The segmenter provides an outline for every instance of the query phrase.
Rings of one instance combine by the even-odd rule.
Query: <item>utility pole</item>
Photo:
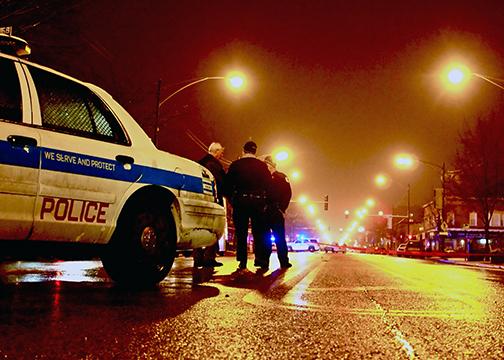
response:
[[[410,185],[408,182],[407,188],[408,186],[407,195],[407,236],[409,240],[410,230],[410,212],[411,214],[410,207]]]
[[[446,182],[446,167],[445,162],[443,162],[442,167],[442,195],[441,214],[442,222],[444,222],[446,217],[445,210],[445,202]]]
[[[156,108],[154,132],[154,143],[157,148],[158,145],[158,140],[159,126],[160,106],[161,86],[162,81],[160,78],[157,83],[156,100]]]
[[[441,208],[441,215],[440,228],[442,229],[438,229],[438,233],[442,233],[444,234],[439,236],[440,240],[440,251],[444,251],[445,243],[445,239],[446,225],[445,220],[446,218],[445,209],[446,177],[446,167],[445,162],[443,162],[441,170],[442,170],[442,187]]]

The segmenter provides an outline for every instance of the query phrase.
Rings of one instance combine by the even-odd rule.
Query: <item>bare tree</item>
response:
[[[489,249],[489,234],[491,219],[497,204],[501,201],[504,195],[504,142],[502,138],[504,131],[504,120],[503,111],[478,118],[473,128],[468,129],[459,136],[460,144],[453,164],[457,170],[457,175],[450,182],[450,191],[455,195],[461,197],[466,204],[476,204],[478,213],[482,220],[484,228],[486,241],[485,246],[487,253]]]

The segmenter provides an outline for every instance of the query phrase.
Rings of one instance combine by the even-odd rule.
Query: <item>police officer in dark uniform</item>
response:
[[[268,203],[266,215],[268,225],[274,236],[277,249],[277,254],[281,268],[285,269],[293,266],[289,263],[288,252],[285,236],[285,220],[284,215],[289,205],[292,196],[292,192],[290,184],[286,175],[276,170],[276,165],[271,156],[266,156],[264,160],[267,165],[272,177],[272,183],[267,203]]]
[[[242,157],[231,164],[225,178],[225,189],[226,193],[231,199],[233,210],[233,220],[235,227],[235,233],[237,245],[237,251],[236,256],[239,263],[239,270],[244,270],[247,266],[247,240],[249,221],[250,220],[254,239],[255,253],[256,256],[255,263],[260,266],[262,270],[267,270],[269,266],[269,255],[271,252],[271,241],[266,238],[267,227],[265,219],[266,198],[271,184],[271,175],[266,164],[255,156],[257,149],[257,145],[252,141],[248,141],[243,148],[243,153]]]
[[[219,142],[214,142],[209,145],[208,153],[202,158],[197,162],[207,168],[212,174],[214,176],[217,193],[217,200],[220,205],[224,206],[223,197],[223,183],[226,173],[220,160],[223,156],[224,152],[224,148]],[[204,267],[218,267],[224,265],[220,262],[216,261],[216,256],[219,249],[219,245],[217,241],[215,244],[204,248],[198,248],[193,251],[194,266],[197,267],[203,266]]]

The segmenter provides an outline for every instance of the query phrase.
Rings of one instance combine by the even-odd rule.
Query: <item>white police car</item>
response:
[[[223,233],[225,225],[225,209],[216,202],[213,177],[209,171],[193,161],[158,150],[134,119],[105,91],[91,84],[85,83],[50,69],[7,54],[0,55],[0,255],[11,253],[19,255],[34,249],[51,255],[76,248],[80,251],[98,250],[105,269],[114,281],[130,283],[155,283],[161,281],[170,270],[177,250],[201,247],[215,243]]]
[[[309,252],[319,251],[320,247],[317,239],[298,239],[292,242],[288,242],[287,245],[288,251],[311,251]]]

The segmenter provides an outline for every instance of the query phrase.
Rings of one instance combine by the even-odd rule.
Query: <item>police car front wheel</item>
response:
[[[117,228],[102,257],[104,268],[113,280],[121,283],[141,285],[155,284],[164,279],[172,267],[176,252],[175,225],[168,208],[164,207],[142,205],[130,210],[120,218]]]

